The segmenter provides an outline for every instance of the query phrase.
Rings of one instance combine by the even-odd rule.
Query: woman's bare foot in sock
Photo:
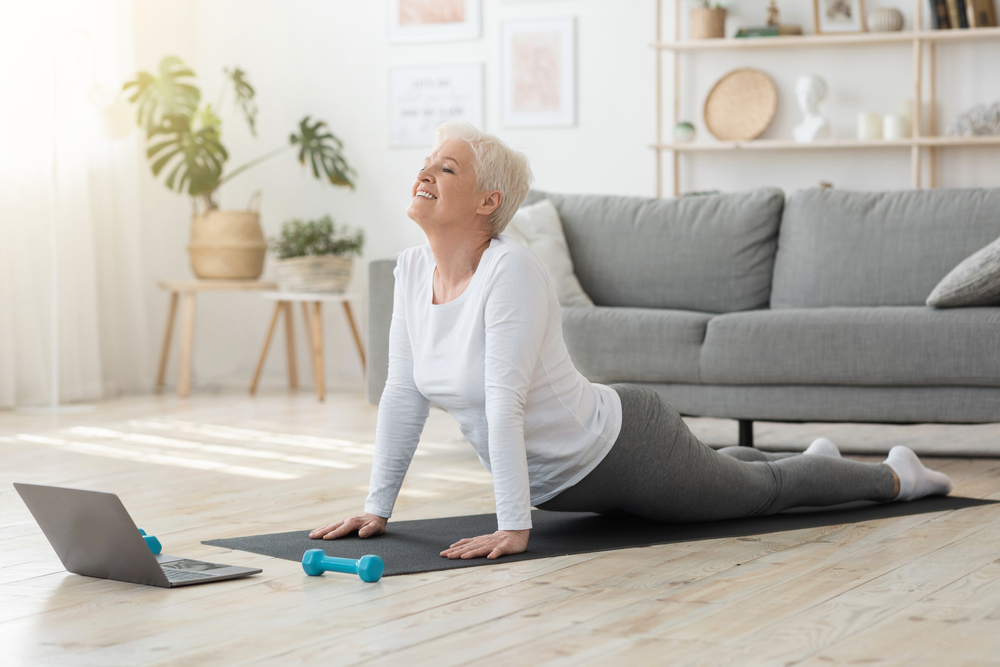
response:
[[[899,491],[892,500],[908,501],[931,495],[948,495],[953,489],[953,482],[943,473],[926,468],[912,450],[904,446],[896,446],[891,449],[885,462],[898,478]]]
[[[821,437],[813,441],[810,445],[803,453],[805,455],[817,455],[830,457],[841,458],[841,454],[836,446],[833,442],[826,438]]]

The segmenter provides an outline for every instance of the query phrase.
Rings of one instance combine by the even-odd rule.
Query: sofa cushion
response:
[[[955,385],[1000,387],[1000,308],[974,308],[944,311],[921,307],[793,309],[717,315],[709,322],[701,356],[702,382],[722,384],[773,384],[891,386],[922,385],[951,386]]]
[[[520,207],[508,224],[503,233],[531,250],[543,264],[555,287],[559,301],[562,306],[593,306],[591,299],[583,290],[575,274],[558,213],[553,204],[546,199],[535,204]]]
[[[616,196],[566,195],[532,192],[525,204],[546,198],[556,204],[577,276],[584,290],[598,306],[675,309],[719,313],[766,307],[768,303],[778,227],[784,199],[782,191],[772,188],[740,193],[688,197],[672,200]]]
[[[1000,305],[1000,237],[993,242],[965,259],[942,279],[927,298],[926,305],[940,308]]]
[[[579,371],[592,381],[600,382],[621,381],[661,381],[698,382],[700,351],[707,323],[713,316],[703,313],[655,309],[592,307],[569,307],[563,309],[563,336],[572,359]]]
[[[940,189],[866,193],[826,189],[803,190],[790,196],[786,202],[778,242],[771,299],[771,308],[805,308],[835,306],[921,306],[935,285],[959,262],[1000,235],[1000,188],[996,189]]]

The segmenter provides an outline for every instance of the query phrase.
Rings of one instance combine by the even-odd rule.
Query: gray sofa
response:
[[[563,307],[563,331],[569,351],[579,370],[593,382],[637,382],[660,392],[681,414],[740,419],[742,444],[752,444],[752,420],[936,423],[1000,422],[1000,307],[934,310],[923,305],[932,288],[961,260],[1000,236],[1000,189],[928,190],[864,193],[824,189],[799,191],[787,198],[776,188],[669,200],[531,192],[525,205],[549,198],[559,211],[577,276],[595,307]],[[369,264],[368,400],[376,404],[385,382],[395,257]]]

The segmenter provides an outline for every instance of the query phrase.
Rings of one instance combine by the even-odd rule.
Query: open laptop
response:
[[[14,486],[67,570],[82,575],[161,587],[177,587],[235,578],[261,573],[261,569],[225,565],[193,560],[163,554],[153,555],[117,494],[41,485],[15,483]]]

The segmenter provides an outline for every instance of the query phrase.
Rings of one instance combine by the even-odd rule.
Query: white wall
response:
[[[419,229],[405,217],[410,183],[427,149],[392,149],[388,147],[387,70],[397,64],[481,63],[485,64],[486,128],[530,155],[539,189],[651,196],[654,191],[654,73],[655,0],[546,0],[530,2],[483,0],[483,37],[475,41],[417,45],[387,45],[384,0],[297,0],[278,3],[264,0],[134,0],[138,67],[153,68],[163,54],[176,53],[193,65],[208,99],[215,99],[224,66],[240,65],[256,87],[260,108],[259,137],[254,141],[230,108],[225,114],[224,138],[234,166],[284,143],[300,118],[307,113],[326,120],[345,143],[348,160],[360,174],[354,193],[318,183],[298,168],[292,155],[283,155],[244,174],[221,190],[223,207],[242,207],[255,189],[263,189],[262,219],[268,236],[276,233],[284,219],[332,214],[337,221],[364,227],[368,235],[366,258],[382,256],[425,241]],[[889,113],[899,98],[912,97],[911,56],[908,46],[869,46],[856,49],[785,50],[684,55],[682,62],[682,118],[695,121],[702,139],[706,136],[699,112],[706,93],[722,73],[750,65],[769,72],[779,88],[779,111],[765,138],[789,138],[799,116],[792,89],[796,76],[813,72],[826,78],[831,92],[822,108],[832,119],[835,136],[852,136],[858,108]],[[499,25],[508,18],[576,16],[578,52],[578,124],[566,129],[505,129],[499,125]],[[682,190],[732,190],[775,184],[789,191],[827,180],[842,188],[865,189],[909,188],[909,152],[870,152],[700,155],[683,159]],[[202,296],[196,338],[195,387],[247,386],[267,327],[270,306],[253,295]],[[187,200],[168,191],[146,172],[141,185],[149,280],[190,276],[185,256],[190,210]],[[938,46],[939,117],[946,119],[974,103],[1000,99],[1000,80],[990,63],[998,62],[1000,43]],[[949,186],[999,185],[998,152],[987,149],[949,149],[940,155],[939,184]],[[329,381],[360,385],[361,371],[339,312],[326,317]],[[731,9],[728,29],[762,23],[767,0],[741,0]],[[783,22],[812,26],[812,1],[780,1]],[[263,386],[279,388],[285,379],[280,337],[270,359]],[[148,293],[160,332],[166,309],[166,297],[151,286]],[[364,294],[365,270],[357,272],[351,291]],[[672,13],[666,0],[664,36],[672,35]],[[669,55],[663,55],[664,73],[673,72]],[[300,356],[300,375],[306,376],[305,357]],[[911,23],[912,6],[906,5],[907,28]]]

